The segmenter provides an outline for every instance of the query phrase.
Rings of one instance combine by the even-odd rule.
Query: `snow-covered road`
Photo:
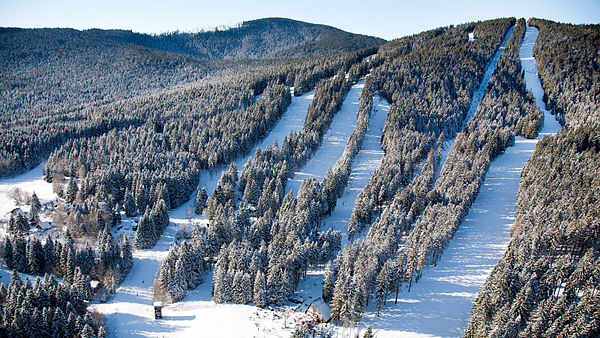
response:
[[[205,217],[193,214],[189,211],[193,209],[194,198],[191,198],[188,202],[170,212],[170,219],[171,223],[164,232],[157,244],[151,249],[133,251],[134,261],[132,271],[128,274],[115,293],[107,303],[94,303],[90,308],[104,314],[108,336],[119,337],[148,336],[153,337],[168,335],[181,336],[181,329],[190,326],[193,319],[199,319],[201,323],[205,320],[215,323],[211,316],[197,318],[185,311],[185,315],[180,313],[184,309],[192,308],[194,313],[204,309],[210,308],[209,312],[227,313],[227,307],[217,307],[210,296],[210,288],[212,284],[212,278],[207,275],[204,283],[193,294],[194,301],[200,299],[202,303],[189,303],[189,297],[181,304],[172,305],[179,310],[170,311],[170,307],[165,308],[165,314],[169,320],[155,321],[152,305],[153,297],[152,286],[155,274],[161,261],[165,258],[170,247],[175,241],[177,230],[181,225],[190,222],[205,224],[208,222]],[[262,148],[274,144],[275,140],[280,144],[291,131],[297,132],[301,130],[303,126],[307,109],[314,96],[314,90],[298,97],[293,96],[291,104],[272,130],[258,145]],[[201,173],[200,186],[205,187],[210,194],[214,189],[223,171],[227,170],[227,165],[211,173],[207,171]],[[239,171],[255,152],[251,151],[235,160]],[[254,307],[247,307],[244,312],[243,318],[248,318],[247,312],[251,313]],[[190,330],[189,336],[197,336],[198,330]],[[210,327],[203,323],[206,328]],[[232,318],[236,316],[231,313]]]
[[[324,136],[321,144],[317,150],[301,169],[294,173],[293,177],[289,179],[286,188],[286,194],[293,189],[295,195],[296,194],[303,180],[307,178],[312,177],[321,182],[324,178],[328,168],[333,166],[343,153],[349,138],[355,128],[357,118],[358,106],[365,79],[357,83],[349,90],[340,110],[334,115],[329,128]]]
[[[532,49],[538,34],[537,28],[528,27],[520,49],[520,56],[525,75],[526,86],[533,91],[537,106],[543,110],[545,122],[538,138],[534,140],[517,137],[514,146],[510,147],[495,160],[491,164],[484,183],[464,222],[460,226],[437,265],[424,270],[422,278],[411,290],[400,294],[398,304],[394,304],[394,299],[390,299],[379,317],[375,315],[376,311],[372,306],[361,321],[361,327],[371,326],[377,329],[377,337],[420,336],[460,336],[466,328],[472,304],[491,270],[504,253],[510,238],[510,230],[514,221],[517,192],[522,169],[533,152],[538,140],[544,136],[554,134],[560,130],[560,125],[546,108],[542,100],[543,92],[532,53]]]

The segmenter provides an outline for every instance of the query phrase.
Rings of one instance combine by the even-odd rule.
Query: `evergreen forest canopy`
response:
[[[278,18],[253,20],[225,30],[149,35],[119,30],[28,29],[0,28],[0,178],[21,173],[43,162],[44,176],[65,203],[55,210],[54,223],[63,233],[60,239],[29,237],[29,229],[39,224],[40,205],[35,193],[27,199],[32,211],[10,216],[6,235],[0,241],[0,259],[7,268],[35,275],[51,274],[31,285],[14,274],[10,286],[0,288],[3,312],[0,335],[105,335],[101,321],[86,310],[86,302],[93,297],[88,280],[96,279],[113,292],[132,267],[132,248],[153,248],[169,224],[169,211],[194,198],[194,213],[205,215],[210,223],[175,241],[158,269],[153,289],[155,299],[174,303],[202,283],[213,283],[213,301],[267,306],[285,304],[309,269],[325,267],[322,298],[331,305],[332,319],[338,324],[359,322],[370,301],[382,312],[389,298],[419,282],[425,267],[436,264],[475,200],[491,162],[514,142],[516,136],[536,138],[545,120],[524,82],[518,51],[527,27],[524,19],[505,18],[439,28],[388,42],[326,26]],[[541,30],[534,51],[547,102],[564,126],[560,134],[542,139],[523,172],[517,200],[517,214],[508,249],[488,278],[473,307],[466,336],[599,336],[600,312],[597,287],[600,283],[599,161],[600,143],[600,26],[563,24],[532,18],[528,24]],[[358,197],[347,228],[342,231],[324,230],[323,220],[332,213],[349,180],[352,164],[365,136],[375,94],[391,103],[382,134],[383,161]],[[296,194],[286,192],[287,180],[313,156],[353,84],[365,78],[355,125],[344,152],[322,180],[306,179]],[[255,148],[283,115],[293,98],[315,89],[302,130],[265,149]],[[470,111],[470,104],[488,66],[500,49],[498,63],[476,110]],[[139,217],[135,237],[118,240],[111,234],[124,217]],[[228,166],[211,195],[198,185],[201,173]],[[248,152],[254,154],[241,169],[230,162]],[[447,140],[454,140],[446,160],[442,160],[442,146]],[[33,328],[23,318],[41,318]],[[213,281],[204,278],[212,268]],[[342,248],[342,237],[350,243]],[[52,275],[64,278],[59,284]]]

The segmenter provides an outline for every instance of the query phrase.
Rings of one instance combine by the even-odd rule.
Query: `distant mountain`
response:
[[[73,29],[36,29],[0,28],[0,56],[4,61],[33,56],[46,56],[77,52],[96,50],[99,54],[110,53],[110,49],[120,49],[126,47],[130,49],[150,48],[157,52],[171,52],[212,59],[233,59],[279,57],[307,57],[328,55],[381,45],[386,40],[364,35],[349,33],[333,27],[280,18],[269,18],[244,22],[237,27],[227,29],[194,33],[175,32],[158,35],[143,34],[124,30],[109,30],[91,29],[82,31]]]
[[[330,26],[314,24],[282,18],[268,18],[243,22],[240,26],[221,31],[212,31],[193,34],[189,33],[180,33],[164,34],[154,38],[153,42],[161,42],[165,44],[161,47],[184,52],[191,54],[202,55],[214,58],[252,58],[275,57],[303,57],[328,55],[381,45],[385,40],[369,36],[349,33]]]

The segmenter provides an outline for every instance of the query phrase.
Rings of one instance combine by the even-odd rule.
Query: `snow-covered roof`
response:
[[[48,222],[40,222],[37,226],[39,229],[44,230],[50,230],[52,227],[50,223]]]
[[[154,302],[154,307],[161,307],[163,306],[163,302],[157,301],[158,302]]]
[[[324,321],[329,321],[331,315],[331,311],[329,305],[320,298],[319,298],[314,301],[310,304],[317,310],[319,314],[323,317]]]
[[[90,282],[90,286],[93,288],[97,288],[100,282],[97,280],[91,280]]]

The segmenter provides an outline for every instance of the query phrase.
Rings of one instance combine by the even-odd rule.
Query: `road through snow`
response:
[[[538,107],[544,112],[544,125],[537,139],[531,140],[516,136],[515,145],[509,148],[492,162],[483,185],[465,220],[459,228],[436,266],[425,269],[421,281],[413,285],[410,292],[400,293],[398,304],[394,304],[394,299],[390,299],[379,317],[375,316],[376,310],[371,306],[360,325],[363,329],[368,326],[376,327],[377,337],[420,336],[460,336],[466,328],[472,304],[491,270],[504,253],[510,239],[510,230],[514,221],[517,192],[522,169],[533,152],[538,140],[545,135],[552,135],[560,130],[560,126],[553,115],[547,110],[542,100],[543,93],[532,51],[538,32],[536,28],[528,27],[523,41],[520,47],[520,56],[525,75],[526,87],[532,90]]]

